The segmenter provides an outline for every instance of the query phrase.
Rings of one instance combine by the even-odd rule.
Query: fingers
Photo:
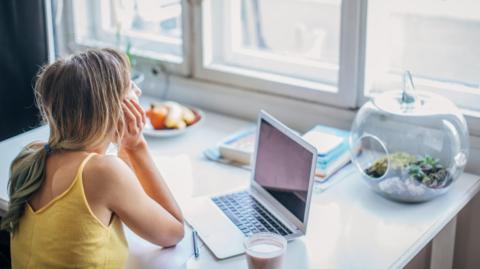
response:
[[[142,107],[135,101],[130,99],[124,100],[124,101],[122,105],[125,111],[125,115],[127,128],[128,132],[133,135],[136,135],[142,132],[143,129],[146,122],[146,114]]]
[[[126,125],[128,133],[135,134],[137,131],[137,126],[135,114],[132,111],[127,104],[126,100],[123,104],[122,104],[125,117]]]
[[[141,115],[141,122],[142,122],[144,126],[146,122],[146,113],[144,109],[138,104],[138,102],[132,100],[131,102],[135,107],[137,110]]]
[[[132,100],[126,100],[125,102],[128,107],[130,111],[135,117],[135,121],[136,127],[140,130],[144,129],[143,128],[144,123],[143,122],[143,110],[139,110],[139,106],[135,106],[135,104],[136,102]]]

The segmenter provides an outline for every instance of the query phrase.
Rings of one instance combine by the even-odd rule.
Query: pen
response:
[[[197,241],[197,232],[196,230],[192,230],[193,247],[195,259],[196,258],[200,257],[199,256],[199,251]]]

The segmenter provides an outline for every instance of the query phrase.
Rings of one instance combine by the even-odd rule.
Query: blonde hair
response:
[[[34,142],[26,146],[13,161],[11,165],[8,190],[10,198],[9,208],[1,223],[1,229],[13,232],[17,230],[20,219],[23,215],[27,203],[40,188],[44,180],[46,159],[50,151],[63,150],[84,150],[88,147],[95,147],[114,134],[120,138],[117,126],[123,123],[123,112],[121,104],[130,86],[130,73],[128,60],[124,54],[112,49],[92,49],[55,62],[42,68],[38,75],[34,89],[36,103],[41,113],[43,120],[50,126],[50,135],[47,144],[40,142]]]

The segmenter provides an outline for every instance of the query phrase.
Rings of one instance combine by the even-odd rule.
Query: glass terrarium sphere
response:
[[[469,137],[466,122],[460,110],[448,99],[428,92],[417,92],[409,94],[405,91],[395,91],[382,94],[364,105],[359,111],[352,126],[350,138],[350,146],[353,162],[360,172],[367,183],[373,190],[390,199],[405,202],[421,202],[429,200],[448,191],[454,182],[462,173],[467,161],[469,152]],[[360,148],[360,154],[357,153]]]

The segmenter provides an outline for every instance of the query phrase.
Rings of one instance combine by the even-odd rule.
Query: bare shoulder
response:
[[[88,162],[85,168],[87,171],[87,168],[91,172],[100,173],[98,174],[109,173],[113,173],[125,170],[126,169],[130,170],[128,166],[119,158],[117,156],[111,155],[94,155]]]
[[[110,155],[95,155],[89,160],[84,169],[84,175],[85,185],[91,182],[95,184],[95,188],[107,190],[111,190],[111,187],[116,187],[115,189],[135,179],[135,175],[128,165],[126,163],[116,156]]]

